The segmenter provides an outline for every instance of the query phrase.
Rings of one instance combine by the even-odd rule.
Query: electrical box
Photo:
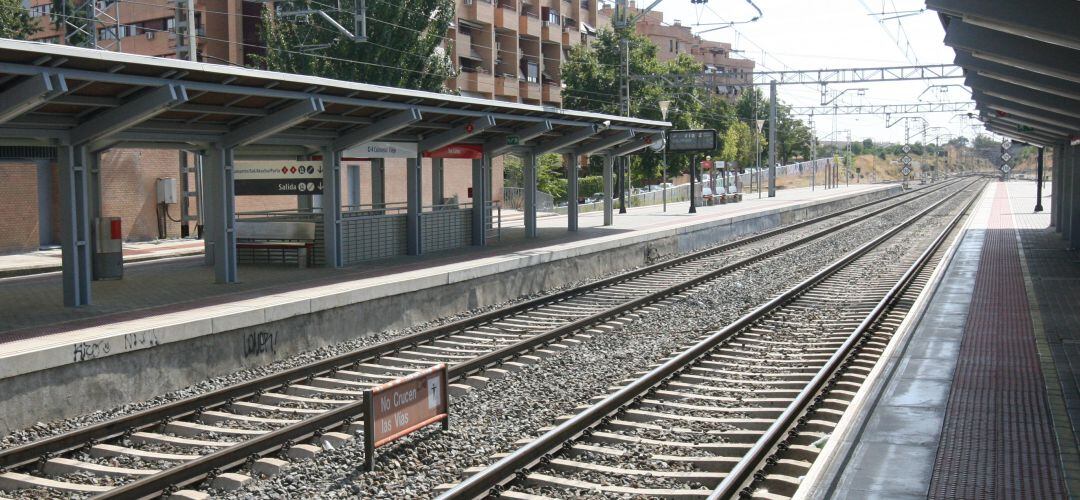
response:
[[[158,178],[156,186],[157,188],[157,199],[158,203],[173,204],[177,204],[177,180],[174,178]]]

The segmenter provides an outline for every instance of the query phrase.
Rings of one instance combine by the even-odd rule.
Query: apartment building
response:
[[[657,57],[663,61],[675,59],[681,54],[687,54],[705,66],[700,82],[714,90],[718,87],[732,99],[737,98],[738,90],[725,87],[735,82],[751,82],[755,64],[754,60],[733,57],[733,49],[730,43],[708,40],[693,34],[691,27],[683,25],[679,19],[669,23],[665,21],[664,13],[654,10],[644,15],[636,24],[636,31],[650,39],[658,48]],[[610,7],[600,10],[600,15],[610,17],[614,14]],[[636,5],[631,1],[629,10],[636,15],[637,11]]]
[[[185,37],[179,37],[175,34],[186,30],[187,18],[182,9],[187,2],[180,0],[180,11],[176,0],[95,0],[91,2],[76,2],[72,12],[67,12],[73,25],[66,31],[89,38],[95,36],[96,43],[85,45],[113,51],[170,58],[188,58]],[[197,60],[205,62],[235,65],[246,65],[250,54],[257,50],[257,33],[262,4],[237,0],[197,0],[194,13]],[[50,16],[53,6],[51,0],[30,0],[30,14],[39,20],[42,29],[31,39],[54,43],[62,43],[62,30],[55,27]],[[97,19],[91,24],[88,19]]]
[[[561,67],[573,47],[586,42],[596,33],[597,27],[610,24],[610,16],[598,8],[597,0],[458,0],[456,21],[449,36],[454,45],[452,53],[460,74],[448,84],[463,95],[530,104],[562,106]]]

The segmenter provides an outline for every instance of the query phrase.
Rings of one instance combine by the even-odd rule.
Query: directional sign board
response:
[[[374,467],[374,449],[393,441],[427,426],[441,421],[445,430],[449,423],[446,364],[439,364],[404,377],[396,379],[364,392],[365,413],[364,418],[364,428],[366,453],[365,462],[366,470],[371,471]]]
[[[717,149],[718,142],[716,129],[697,129],[695,130],[675,130],[667,132],[668,151],[677,152],[710,151]]]
[[[234,195],[323,195],[323,172],[321,161],[236,161],[234,167]]]
[[[901,158],[901,162],[905,165],[909,165],[912,163],[912,159],[909,155],[905,155]]]
[[[905,155],[911,152],[911,147],[908,145],[906,144],[902,146],[902,150]]]
[[[1006,138],[1002,141],[1001,146],[1003,150],[1007,150],[1011,148],[1012,147],[1012,143],[1011,139],[1007,138]]]
[[[1011,167],[1007,164],[1005,164],[1000,167],[1000,169],[1001,171],[1006,174],[1010,172],[1011,171]]]
[[[1001,155],[1001,160],[1005,162],[1007,162],[1013,157],[1007,152],[1006,152]]]
[[[905,177],[910,175],[912,173],[912,169],[908,166],[904,166],[901,171],[901,172]]]

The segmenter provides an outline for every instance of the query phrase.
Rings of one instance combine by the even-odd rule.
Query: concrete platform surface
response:
[[[124,242],[123,247],[124,262],[129,263],[185,256],[198,255],[203,254],[203,241],[192,239],[172,239],[144,242]],[[61,251],[58,247],[38,251],[14,254],[0,255],[0,278],[57,272],[61,271]]]
[[[1077,494],[1076,441],[1062,389],[1076,383],[1068,367],[1068,342],[1047,346],[1042,330],[1064,331],[1057,325],[1064,320],[1076,333],[1075,301],[1070,314],[1043,314],[1040,322],[1038,305],[1023,299],[1024,295],[1059,302],[1048,295],[1031,295],[1031,282],[1051,281],[1054,288],[1069,287],[1073,298],[1080,292],[1080,280],[1064,281],[1041,274],[1045,269],[1079,266],[1074,254],[1051,266],[1044,252],[1037,267],[1015,243],[1052,234],[1047,213],[1033,214],[1035,186],[1032,182],[990,183],[963,235],[955,244],[952,257],[919,318],[913,320],[907,334],[899,334],[879,378],[869,385],[866,397],[828,448],[822,470],[804,490],[811,498],[1060,498]],[[1064,360],[1061,381],[1053,376],[1055,357]],[[1009,300],[999,301],[1001,293],[1020,294]],[[1011,280],[1016,286],[993,285],[1002,280]],[[1080,279],[1080,271],[1066,275]]]

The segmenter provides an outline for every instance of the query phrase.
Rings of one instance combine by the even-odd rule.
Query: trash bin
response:
[[[96,219],[95,235],[96,241],[96,248],[93,258],[93,276],[95,280],[112,279],[122,279],[123,273],[121,217],[102,217]]]

